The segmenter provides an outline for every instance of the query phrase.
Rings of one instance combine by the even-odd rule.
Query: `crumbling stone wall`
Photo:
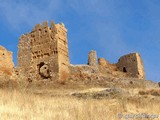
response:
[[[29,66],[31,66],[31,55],[32,55],[31,50],[31,46],[30,42],[31,44],[31,39],[30,39],[28,34],[24,34],[26,35],[22,35],[19,40],[18,51],[18,65],[22,72],[23,70],[25,74],[29,69]]]
[[[31,32],[27,34],[25,34],[20,37],[19,44],[18,49],[19,47],[18,56],[18,68],[20,72],[26,73],[27,77],[31,80],[30,76],[32,76],[32,79],[67,79],[69,72],[69,64],[70,66],[69,58],[68,49],[67,30],[62,22],[62,24],[54,24],[54,22],[51,22],[51,27],[48,26],[48,22],[44,22],[41,26],[41,24],[37,24]]]
[[[4,78],[6,76],[10,78],[12,75],[12,73],[14,69],[14,64],[12,60],[12,52],[6,50],[4,47],[0,46],[0,78]]]
[[[92,66],[96,66],[97,64],[97,56],[96,51],[93,51],[93,50],[89,52],[88,57],[88,65]]]
[[[81,79],[85,80],[90,79],[94,79],[95,75],[96,76],[98,77],[99,75],[99,71],[96,67],[87,65],[70,65],[70,78],[72,78],[76,80],[76,79],[80,80]]]
[[[96,52],[94,51],[90,51],[88,57],[88,65],[71,65],[70,68],[70,75],[72,79],[82,79],[84,80],[93,78],[97,78],[107,76],[111,78],[113,77],[118,78],[132,77],[137,78],[145,79],[145,75],[143,73],[143,65],[138,53],[134,54],[131,54],[128,56],[124,58],[122,56],[119,61],[121,61],[116,64],[112,64],[104,58],[98,58],[98,65],[97,63],[97,59]],[[134,60],[138,62],[132,63]],[[125,66],[125,68],[122,67]]]
[[[139,78],[141,79],[145,79],[145,73],[142,59],[141,58],[140,54],[136,53],[132,53],[121,57],[116,65],[117,65],[118,69],[121,71],[126,72],[124,73],[128,73],[133,77]]]
[[[98,64],[100,67],[104,67],[110,69],[111,72],[116,71],[118,70],[117,66],[114,64],[109,63],[109,61],[108,61],[104,58],[98,58]]]
[[[98,58],[98,64],[101,66],[106,67],[110,67],[115,65],[110,64],[109,61],[108,61],[104,58]]]

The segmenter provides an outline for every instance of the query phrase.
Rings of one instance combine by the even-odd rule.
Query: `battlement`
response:
[[[41,30],[47,28],[51,29],[50,30],[54,29],[56,31],[59,29],[64,30],[62,31],[67,32],[67,28],[66,30],[64,23],[55,24],[54,21],[51,21],[51,23],[49,27],[48,25],[48,21],[46,21],[41,24],[36,24],[34,28],[33,27],[32,32]]]

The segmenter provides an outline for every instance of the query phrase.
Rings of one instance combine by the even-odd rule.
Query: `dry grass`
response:
[[[0,81],[0,120],[121,120],[117,117],[120,112],[124,115],[135,114],[143,113],[150,114],[159,114],[159,118],[153,120],[160,120],[160,96],[155,96],[151,94],[145,94],[143,95],[139,94],[139,89],[127,90],[132,92],[131,96],[127,95],[120,95],[120,97],[116,98],[91,99],[82,99],[74,97],[68,95],[69,93],[74,92],[78,90],[85,90],[88,86],[79,85],[78,87],[71,84],[67,85],[62,85],[58,83],[44,82],[38,82],[30,84],[26,83],[9,81]],[[148,89],[145,93],[150,93]],[[151,90],[151,93],[155,93],[155,91]],[[147,118],[140,120],[149,120]],[[123,116],[122,120],[126,118]],[[89,87],[95,87],[94,85]]]
[[[159,99],[154,98],[147,98],[145,97],[141,98],[137,96],[137,99],[136,97],[132,98],[112,99],[103,99],[99,100],[93,99],[80,99],[63,95],[64,91],[62,90],[52,90],[53,93],[57,94],[57,96],[54,96],[50,94],[45,95],[41,94],[38,95],[33,93],[19,92],[16,90],[10,91],[12,90],[0,90],[1,97],[0,102],[0,115],[1,119],[6,120],[60,120],[118,120],[118,118],[117,114],[120,113],[126,114],[133,113],[137,114],[140,113],[156,114],[160,114],[160,108]],[[68,90],[69,93],[71,91],[69,90]],[[66,94],[68,92],[66,91],[65,91]],[[57,93],[59,93],[59,97],[58,95]]]
[[[103,120],[107,118],[110,119],[115,119],[116,115],[113,114],[117,112],[118,112],[120,107],[115,100],[91,100],[93,99],[88,100],[78,99],[70,97],[66,97],[60,96],[58,97],[40,96],[32,94],[25,94],[15,91],[0,91],[1,95],[0,104],[0,113],[1,119],[4,119],[9,120],[7,119],[17,120],[21,119],[26,120],[45,120],[43,119],[52,120]],[[108,107],[108,103],[109,104],[113,106],[112,108]]]

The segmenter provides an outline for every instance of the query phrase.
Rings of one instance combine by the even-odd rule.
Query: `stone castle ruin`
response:
[[[23,74],[27,73],[29,79],[38,79],[38,80],[51,78],[52,79],[67,79],[69,74],[69,65],[70,65],[68,49],[67,30],[64,25],[63,23],[59,24],[54,24],[54,22],[51,23],[51,27],[48,26],[48,22],[44,22],[42,25],[38,24],[35,27],[30,33],[22,35],[19,40],[18,50],[18,68]]]
[[[138,53],[133,53],[123,56],[119,59],[118,63],[114,64],[109,63],[106,59],[102,58],[97,58],[97,54],[96,51],[90,51],[88,55],[88,64],[80,65],[74,65],[70,64],[68,46],[67,34],[67,30],[64,24],[56,24],[52,21],[50,26],[48,26],[48,22],[44,22],[43,24],[37,24],[30,33],[27,33],[21,36],[19,40],[18,51],[18,64],[16,70],[15,70],[17,75],[23,75],[29,80],[66,80],[71,78],[75,79],[77,78],[84,79],[99,79],[100,77],[112,75],[110,76],[121,77],[121,76],[137,78],[141,79],[145,79],[145,74],[142,59]],[[7,73],[12,74],[13,62],[10,62],[9,67],[5,68],[10,72]],[[11,61],[11,53],[6,52],[5,55],[8,55],[9,61]],[[3,59],[1,63],[3,63],[4,61]],[[3,57],[3,52],[1,54]]]
[[[6,50],[4,47],[0,46],[0,78],[2,78],[2,79],[6,77],[11,77],[14,70],[14,64],[12,60],[12,52]]]
[[[132,53],[121,57],[118,62],[117,65],[118,69],[122,71],[127,73],[127,72],[131,74],[131,76],[143,79],[145,79],[145,74],[142,60],[140,54],[136,53]]]

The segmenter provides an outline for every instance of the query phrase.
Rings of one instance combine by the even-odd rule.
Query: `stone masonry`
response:
[[[105,59],[103,58],[98,58],[98,64],[104,67],[108,67],[112,65]]]
[[[69,65],[70,65],[68,49],[67,30],[64,25],[63,23],[59,24],[55,24],[52,20],[51,25],[51,27],[48,26],[48,22],[44,22],[41,26],[41,24],[37,24],[31,32],[23,35],[20,37],[19,41],[18,50],[19,48],[18,55],[18,68],[19,72],[20,72],[27,75],[28,79],[34,79],[38,80],[45,79],[67,79],[69,75]]]
[[[95,75],[100,75],[104,74],[111,73],[117,77],[122,75],[127,76],[143,79],[145,79],[145,74],[142,60],[139,54],[137,53],[133,53],[123,56],[120,58],[118,63],[114,64],[110,64],[107,60],[103,58],[99,58],[97,64],[97,56],[96,51],[90,51],[88,55],[88,64],[86,65],[72,65],[70,64],[68,47],[67,32],[67,28],[66,30],[64,23],[58,24],[53,23],[55,22],[51,22],[51,26],[49,28],[48,23],[49,22],[45,22],[41,25],[42,24],[37,24],[30,33],[25,34],[20,37],[19,41],[18,50],[19,48],[18,55],[18,62],[17,71],[21,74],[25,75],[28,79],[29,81],[36,80],[50,80],[48,79],[55,80],[62,80],[62,81],[66,80],[72,76],[75,78],[75,76],[87,76],[84,78],[91,78],[89,77]]]
[[[89,52],[88,59],[88,65],[93,66],[97,65],[97,56],[96,51],[93,51],[93,50]]]
[[[145,73],[144,69],[143,62],[139,53],[132,53],[121,57],[118,62],[117,65],[118,69],[123,72],[131,74],[132,77],[140,78],[141,79],[145,79]]]
[[[14,68],[14,64],[12,60],[12,52],[6,50],[4,47],[0,46],[0,78],[4,78],[6,76],[10,78],[12,75]]]

